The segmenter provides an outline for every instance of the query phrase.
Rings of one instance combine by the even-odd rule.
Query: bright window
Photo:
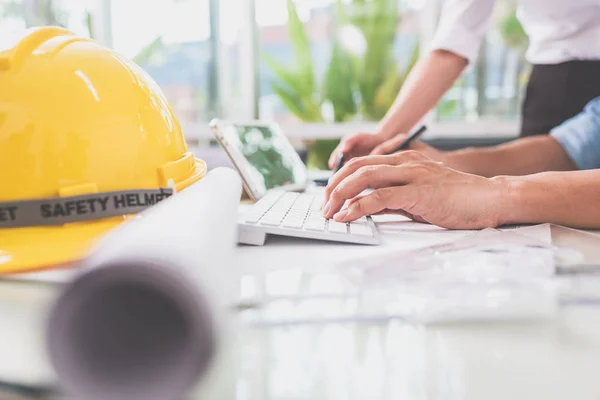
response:
[[[490,28],[480,49],[479,56],[476,64],[465,73],[444,97],[437,110],[437,119],[441,121],[465,120],[474,121],[485,119],[516,120],[520,115],[521,103],[523,99],[524,85],[527,80],[529,69],[524,56],[527,43],[527,38],[515,14],[514,1],[508,0],[499,0],[496,5]]]
[[[57,25],[65,27],[83,36],[91,37],[90,10],[88,2],[79,0],[0,0],[0,39],[6,39],[14,35],[18,35],[23,29],[43,25]]]
[[[112,1],[111,20],[113,48],[141,65],[159,85],[165,94],[182,123],[187,124],[197,124],[204,123],[212,118],[235,112],[238,105],[236,91],[239,87],[239,74],[232,67],[236,60],[239,49],[237,45],[239,18],[229,13],[227,18],[218,16],[219,10],[215,6],[233,8],[241,0],[221,0],[221,4],[207,0],[129,0],[125,1]]]
[[[111,21],[113,44],[114,49],[137,62],[160,86],[180,119],[184,121],[194,121],[208,118],[213,112],[208,105],[215,103],[217,95],[208,84],[214,80],[212,62],[212,49],[208,1],[146,0],[129,0],[127,1],[113,1],[111,9]]]
[[[258,117],[279,122],[292,137],[299,138],[337,137],[358,129],[371,129],[392,103],[419,51],[424,51],[435,30],[443,0],[342,0],[342,8],[333,0],[293,0],[295,13],[290,14],[286,0],[0,0],[0,41],[27,27],[38,25],[62,25],[84,36],[92,36],[138,62],[157,82],[173,106],[189,137],[210,137],[206,123],[215,116],[240,120]],[[514,0],[498,0],[495,15],[478,60],[445,96],[432,114],[438,132],[449,134],[469,132],[486,134],[495,129],[512,130],[518,120],[528,68],[523,55],[527,40],[514,15]]]
[[[345,2],[341,8],[333,1],[297,0],[290,20],[285,0],[279,1],[276,8],[272,0],[256,0],[256,16],[260,58],[259,81],[260,116],[280,123],[372,121],[380,120],[390,106],[407,73],[416,60],[420,45],[419,13],[423,6],[414,1],[378,0],[361,5],[356,1]]]

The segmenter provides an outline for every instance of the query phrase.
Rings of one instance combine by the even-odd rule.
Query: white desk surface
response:
[[[308,322],[283,325],[243,325],[237,332],[235,345],[228,349],[220,371],[216,372],[208,393],[197,398],[251,400],[288,399],[325,400],[382,399],[439,400],[574,399],[600,399],[600,307],[583,306],[560,310],[553,318],[527,321],[491,321],[422,325],[393,320]],[[298,312],[308,303],[300,297],[307,287],[322,291],[324,301],[345,301],[336,297],[337,283],[320,276],[335,264],[372,254],[419,247],[458,237],[466,232],[434,231],[427,227],[407,224],[401,231],[397,225],[383,223],[381,227],[392,232],[385,233],[383,246],[373,247],[326,243],[304,240],[273,238],[263,247],[238,246],[239,263],[242,267],[244,291],[257,296],[269,295],[278,298],[277,313]],[[2,301],[0,305],[0,380],[33,383],[51,382],[53,377],[42,348],[43,311],[56,290],[54,286],[34,283],[0,283]],[[243,323],[248,316],[261,312],[249,310],[241,313],[238,321]]]

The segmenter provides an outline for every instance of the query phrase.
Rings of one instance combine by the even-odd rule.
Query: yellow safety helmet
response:
[[[96,42],[59,27],[43,27],[29,30],[10,48],[0,49],[0,274],[66,266],[84,257],[92,244],[98,237],[142,210],[201,179],[206,172],[206,164],[189,152],[176,117],[156,83],[136,64]]]

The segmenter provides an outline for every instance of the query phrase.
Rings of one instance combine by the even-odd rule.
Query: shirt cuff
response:
[[[438,27],[430,45],[430,50],[446,50],[464,57],[471,63],[475,61],[478,55],[481,42],[481,39],[475,34],[464,27],[457,24],[443,24]]]
[[[550,135],[555,138],[563,148],[569,157],[580,170],[587,170],[600,168],[600,98],[589,103],[586,107],[584,111],[568,120],[550,131]]]

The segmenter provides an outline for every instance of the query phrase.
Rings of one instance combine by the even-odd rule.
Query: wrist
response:
[[[516,224],[521,224],[534,222],[535,218],[535,209],[532,209],[532,204],[534,208],[536,203],[533,198],[534,194],[531,187],[530,182],[519,177],[507,176],[497,176],[490,179],[497,185],[498,191],[493,206],[497,211],[497,226]]]
[[[441,160],[445,165],[451,168],[462,172],[469,173],[473,173],[472,169],[468,166],[463,155],[463,151],[459,150],[455,151],[441,151],[440,149],[440,154]]]
[[[383,119],[377,127],[375,134],[383,141],[389,140],[395,137],[396,135],[401,134],[408,133],[408,129],[401,123],[395,123],[391,120]]]
[[[377,129],[374,134],[378,139],[382,143],[393,138],[395,135],[395,133],[393,133],[390,131],[379,129]]]

